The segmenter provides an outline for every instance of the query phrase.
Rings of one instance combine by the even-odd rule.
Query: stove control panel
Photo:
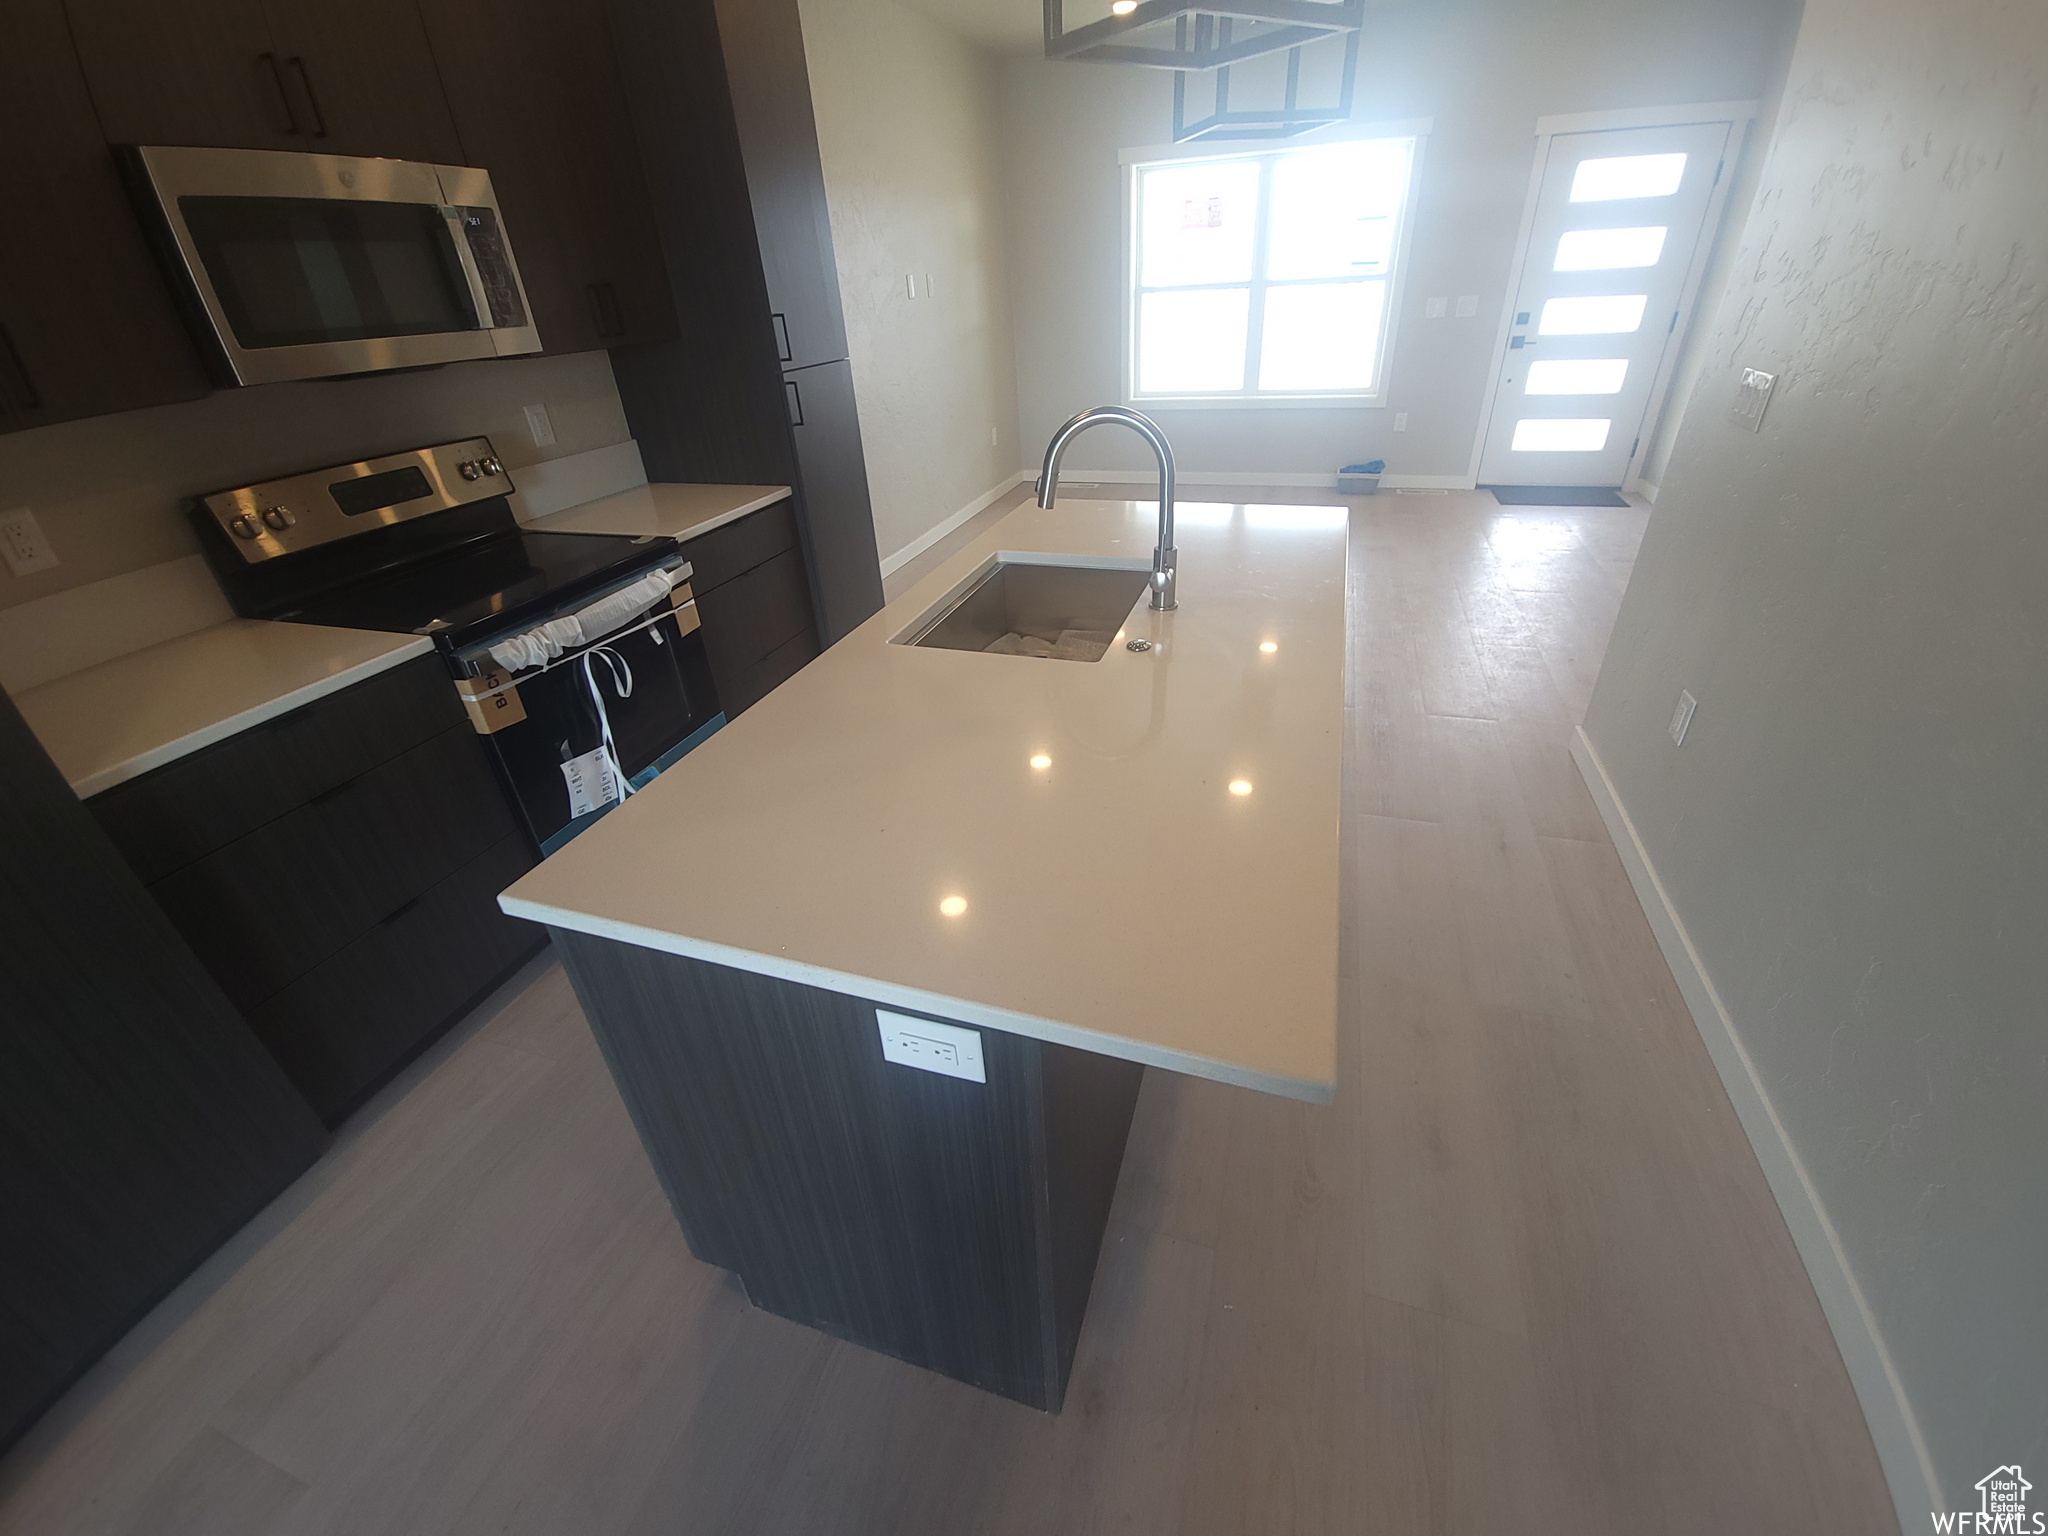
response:
[[[254,564],[381,527],[505,495],[515,488],[487,438],[476,438],[358,462],[201,497],[202,511],[230,537],[244,562]]]

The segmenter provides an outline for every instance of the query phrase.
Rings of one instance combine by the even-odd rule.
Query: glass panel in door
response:
[[[1686,283],[1709,243],[1706,225],[1733,128],[1723,121],[1554,135],[1549,142],[1523,269],[1518,276],[1510,337],[1494,379],[1490,414],[1478,477],[1481,484],[1620,486],[1639,440],[1650,395],[1668,348],[1676,345],[1675,322]]]

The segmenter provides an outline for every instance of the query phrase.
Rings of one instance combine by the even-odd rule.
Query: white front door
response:
[[[1478,479],[1482,485],[1620,486],[1633,455],[1667,346],[1672,348],[1688,276],[1707,254],[1708,222],[1734,124],[1721,121],[1670,126],[1561,133],[1549,138],[1524,265],[1514,293],[1511,334],[1497,373]]]

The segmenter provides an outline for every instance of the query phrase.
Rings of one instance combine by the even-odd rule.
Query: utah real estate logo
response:
[[[2031,1486],[2016,1463],[1994,1470],[1975,1485],[1980,1494],[1980,1511],[1933,1511],[1931,1518],[1937,1536],[2048,1536],[2048,1510],[2029,1515],[2025,1505]]]

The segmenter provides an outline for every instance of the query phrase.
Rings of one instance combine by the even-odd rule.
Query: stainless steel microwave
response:
[[[540,351],[541,344],[489,176],[483,169],[319,154],[214,148],[128,147],[121,156],[174,287],[220,383],[241,385],[367,373]]]

